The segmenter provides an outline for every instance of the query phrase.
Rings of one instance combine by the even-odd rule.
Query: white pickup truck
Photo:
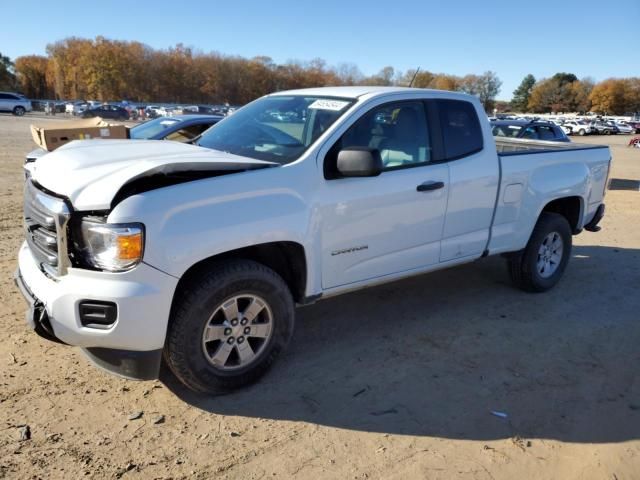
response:
[[[24,210],[26,240],[20,250],[16,281],[31,306],[26,319],[34,330],[45,337],[82,348],[97,365],[128,378],[156,378],[162,358],[185,385],[197,391],[216,393],[236,388],[259,379],[289,342],[294,327],[294,306],[365,287],[469,262],[488,255],[505,254],[514,283],[526,291],[541,292],[553,287],[561,277],[571,256],[572,234],[599,229],[611,157],[608,147],[511,139],[495,140],[479,100],[465,94],[430,90],[365,86],[310,89],[277,93],[256,100],[219,123],[190,144],[137,140],[90,140],[69,143],[27,165]]]

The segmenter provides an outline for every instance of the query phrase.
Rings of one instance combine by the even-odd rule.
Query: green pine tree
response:
[[[512,110],[519,112],[524,112],[528,111],[529,98],[534,85],[535,85],[536,81],[535,77],[531,74],[527,74],[529,75],[525,76],[518,88],[513,92],[513,98],[511,102],[511,106]]]

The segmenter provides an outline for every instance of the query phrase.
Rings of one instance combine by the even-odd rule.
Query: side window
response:
[[[526,127],[523,133],[521,138],[527,139],[531,139],[536,140],[540,139],[538,131],[536,127],[532,126],[527,126],[529,127]]]
[[[10,96],[8,94],[0,93],[0,100],[3,100],[10,99]]]
[[[188,126],[171,133],[165,137],[165,140],[169,140],[181,142],[186,142],[196,137],[209,127],[208,125],[197,124],[195,125]]]
[[[389,103],[375,108],[366,113],[347,130],[327,155],[325,162],[325,169],[328,178],[335,178],[335,164],[339,150],[350,147],[367,147],[379,150],[382,159],[385,171],[427,164],[431,159],[431,147],[428,134],[426,114],[422,102],[414,101]]]
[[[556,135],[555,131],[554,131],[553,127],[540,125],[542,126],[537,127],[539,139],[542,140],[555,140],[556,138],[560,138],[560,135]]]
[[[452,159],[460,158],[482,150],[483,146],[483,141],[481,127],[473,104],[469,102],[458,100],[437,100],[440,123],[442,131],[445,159]]]

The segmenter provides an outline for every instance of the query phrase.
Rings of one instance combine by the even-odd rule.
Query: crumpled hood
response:
[[[70,142],[36,160],[29,168],[33,179],[39,184],[50,191],[68,198],[75,209],[83,211],[109,209],[114,197],[122,187],[132,180],[144,177],[145,173],[162,174],[172,172],[209,171],[213,172],[227,170],[231,172],[274,166],[278,164],[238,156],[197,146],[168,141],[148,140],[86,140]]]

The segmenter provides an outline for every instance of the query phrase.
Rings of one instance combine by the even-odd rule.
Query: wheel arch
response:
[[[567,220],[574,235],[580,233],[582,229],[582,220],[584,213],[584,199],[580,196],[569,196],[555,199],[547,203],[542,209],[538,217],[539,219],[543,212],[547,212],[560,214]]]
[[[215,264],[223,260],[236,259],[252,260],[273,270],[280,275],[287,285],[295,301],[299,303],[306,303],[307,269],[307,257],[303,245],[292,241],[276,241],[244,247],[220,253],[199,261],[187,269],[179,280],[174,297],[174,301],[181,289],[193,278],[208,269],[215,268]]]

